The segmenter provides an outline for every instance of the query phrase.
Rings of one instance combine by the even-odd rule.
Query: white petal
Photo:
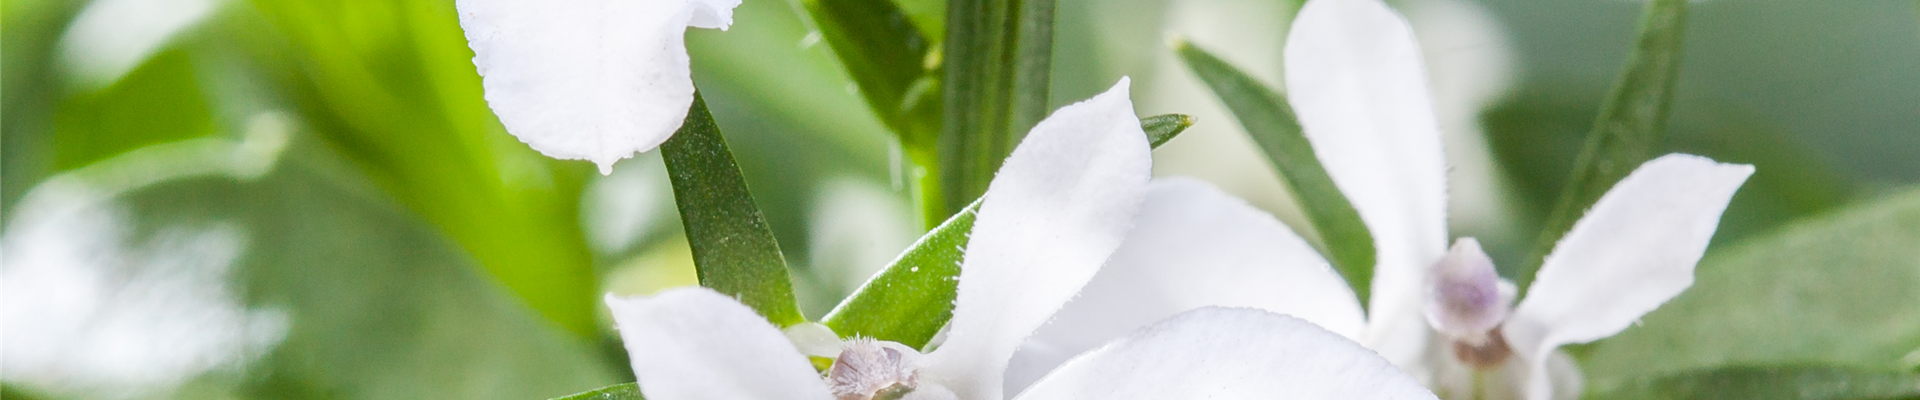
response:
[[[1701,258],[1731,197],[1754,170],[1750,165],[1721,164],[1702,157],[1673,153],[1643,164],[1606,193],[1570,230],[1548,257],[1505,330],[1514,350],[1537,371],[1529,386],[1530,399],[1545,399],[1550,392],[1542,372],[1548,355],[1560,345],[1587,342],[1616,334],[1691,285],[1694,267]]]
[[[582,159],[596,162],[603,173],[609,173],[614,162],[657,147],[679,128],[693,100],[694,89],[683,37],[688,26],[724,29],[731,21],[731,10],[740,0],[595,0],[577,1],[457,0],[456,7],[490,106],[508,131],[543,154],[560,159]]]
[[[1188,312],[1140,330],[1127,337],[1068,362],[1017,398],[1034,400],[1081,399],[1434,399],[1433,395],[1411,377],[1371,351],[1350,340],[1299,319],[1252,309],[1208,307]]]
[[[950,331],[945,342],[931,356],[927,377],[939,381],[964,399],[1000,399],[1003,371],[1018,345],[1079,291],[1126,236],[1144,196],[1150,171],[1149,149],[1128,95],[1128,80],[1124,78],[1113,89],[1086,101],[1066,106],[1039,123],[1006,161],[986,192],[964,259]]]
[[[652,400],[741,399],[770,399],[819,400],[831,399],[824,383],[809,362],[779,330],[745,305],[710,289],[696,287],[670,290],[649,298],[607,296],[606,301],[629,355],[643,395]]]
[[[1447,247],[1445,165],[1438,123],[1434,115],[1419,48],[1406,21],[1379,0],[1309,0],[1296,17],[1285,51],[1288,95],[1315,153],[1342,192],[1348,197],[1375,238],[1378,255],[1372,289],[1369,330],[1364,341],[1400,366],[1417,365],[1428,338],[1422,304],[1425,269],[1443,255]]]
[[[1073,355],[1090,350],[1137,329],[1185,311],[1206,306],[1249,307],[1298,317],[1349,338],[1358,338],[1364,326],[1363,313],[1350,287],[1310,245],[1272,216],[1204,182],[1183,178],[1155,180],[1126,240],[1083,291],[1021,347],[1008,371],[1008,393],[1021,389]]]

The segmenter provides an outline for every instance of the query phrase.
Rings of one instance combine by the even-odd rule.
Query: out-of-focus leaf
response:
[[[675,194],[675,199],[692,250],[701,284],[734,297],[782,327],[805,321],[796,304],[791,278],[777,242],[762,216],[728,148],[703,99],[697,93],[681,129],[660,147]]]
[[[913,22],[892,0],[803,0],[803,4],[823,36],[880,119],[899,136],[902,145],[913,151],[931,151],[940,128],[940,93],[928,64],[929,50],[933,48]]]
[[[804,5],[827,43],[831,45],[869,105],[883,122],[893,131],[905,153],[919,170],[921,178],[916,180],[923,219],[930,223],[944,219],[948,211],[939,192],[939,162],[935,147],[941,128],[942,99],[941,70],[937,58],[930,59],[934,46],[901,8],[891,0],[804,0]]]
[[[261,398],[314,398],[521,399],[542,398],[617,382],[621,373],[586,341],[557,329],[472,265],[475,260],[416,216],[381,197],[367,198],[356,193],[376,193],[347,166],[330,157],[297,154],[266,180],[230,189],[216,187],[190,197],[164,200],[176,204],[214,204],[237,193],[250,204],[236,204],[254,227],[254,247],[244,259],[252,305],[287,309],[292,323],[286,340],[248,374],[247,394]]]
[[[1920,350],[1920,245],[1920,191],[1911,191],[1792,223],[1772,233],[1756,236],[1711,252],[1696,269],[1694,285],[1677,298],[1645,316],[1638,326],[1583,349],[1583,370],[1596,382],[1734,364],[1778,364],[1815,363],[1873,369],[1910,369]]]
[[[937,142],[942,197],[950,215],[984,193],[999,165],[1029,129],[1046,115],[1053,37],[1055,0],[951,0],[948,5],[943,59],[945,63],[943,127]]]
[[[45,398],[37,394],[26,389],[11,385],[0,384],[0,398],[19,400],[39,400]]]
[[[1605,102],[1573,170],[1573,174],[1553,211],[1547,218],[1542,232],[1514,277],[1517,285],[1524,291],[1532,281],[1545,256],[1582,215],[1615,183],[1653,156],[1652,152],[1661,140],[1672,101],[1674,84],[1678,77],[1683,38],[1685,33],[1688,0],[1652,0],[1645,5],[1634,50]]]
[[[1585,399],[1679,400],[1704,399],[1795,400],[1905,399],[1920,398],[1920,375],[1896,371],[1868,370],[1827,366],[1735,366],[1683,372],[1675,374],[1634,379],[1613,387],[1593,388]]]
[[[143,357],[119,358],[111,368],[168,375],[156,369],[197,368],[173,398],[413,399],[520,399],[545,397],[607,384],[618,378],[588,345],[554,328],[473,267],[470,257],[419,218],[388,199],[350,165],[311,138],[292,133],[287,119],[268,116],[245,133],[243,142],[209,136],[139,148],[48,181],[55,189],[53,217],[88,213],[108,215],[95,224],[72,224],[79,234],[105,238],[98,244],[126,246],[64,263],[59,257],[28,259],[84,273],[102,273],[147,286],[119,286],[119,291],[74,292],[81,296],[141,296],[137,288],[197,288],[184,299],[136,306],[106,300],[89,304],[128,307],[94,311],[108,314],[138,312],[137,324],[187,325],[195,334],[145,337],[113,351],[142,354],[140,347],[181,346],[157,352],[204,352],[212,346],[238,347],[214,365],[189,367]],[[179,232],[226,231],[210,244],[179,247]],[[94,325],[79,340],[116,337],[101,332],[129,328]],[[221,317],[225,306],[244,307],[245,320]],[[133,396],[162,398],[165,392]],[[9,226],[9,244],[18,232]]]
[[[957,295],[957,278],[980,200],[976,200],[919,239],[889,265],[824,317],[822,322],[843,338],[864,337],[897,342],[920,349],[951,319],[953,302]],[[1175,137],[1193,123],[1190,115],[1168,114],[1141,119],[1151,146],[1157,147]]]
[[[182,48],[160,53],[111,86],[97,92],[78,95],[64,101],[55,117],[55,168],[61,170],[76,168],[143,146],[212,134],[215,130],[213,115],[196,73],[191,56]]]
[[[578,225],[578,195],[589,170],[585,163],[555,161],[539,155],[501,130],[482,98],[481,86],[450,2],[425,0],[377,1],[275,0],[252,2],[240,15],[262,15],[266,23],[232,37],[247,43],[250,54],[271,66],[276,83],[327,143],[342,152],[381,187],[450,236],[478,261],[479,266],[551,321],[583,337],[596,335],[596,289],[590,254]]]
[[[554,398],[550,400],[644,400],[636,383],[624,383],[567,396]]]
[[[1231,111],[1265,155],[1300,203],[1315,231],[1320,235],[1330,259],[1364,305],[1369,297],[1375,258],[1374,240],[1354,207],[1340,191],[1319,161],[1290,107],[1281,95],[1235,67],[1184,40],[1176,40],[1172,47],[1190,69],[1205,82]]]
[[[31,186],[52,171],[53,149],[51,123],[60,98],[59,83],[54,66],[54,44],[58,36],[85,3],[77,1],[32,1],[8,0],[0,2],[0,100],[0,143],[0,183],[0,207],[9,221],[15,201]]]
[[[1667,143],[1658,148],[1656,153],[1680,152],[1705,156],[1723,162],[1755,165],[1756,173],[1736,195],[1725,214],[1713,241],[1716,247],[1771,229],[1785,222],[1831,210],[1855,194],[1855,182],[1827,165],[1808,143],[1797,141],[1767,118],[1711,98],[1685,98],[1671,119]],[[1491,149],[1517,194],[1514,198],[1527,231],[1535,230],[1555,203],[1552,199],[1562,192],[1588,126],[1582,119],[1593,114],[1604,93],[1605,87],[1565,85],[1536,85],[1515,95],[1484,114]],[[1522,254],[1494,254],[1502,268],[1518,268]],[[1503,269],[1504,276],[1513,276],[1513,271]]]

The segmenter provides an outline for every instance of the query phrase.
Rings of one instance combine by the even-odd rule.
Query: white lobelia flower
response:
[[[1055,324],[1043,327],[1016,356],[1016,375],[1007,390],[1072,353],[1179,310],[1210,305],[1244,306],[1297,315],[1361,342],[1449,398],[1571,398],[1579,394],[1579,372],[1557,347],[1611,336],[1686,288],[1731,196],[1752,172],[1751,166],[1718,163],[1698,156],[1671,154],[1643,164],[1599,200],[1549,254],[1527,298],[1509,312],[1514,288],[1500,280],[1473,238],[1463,238],[1448,252],[1446,164],[1417,45],[1405,20],[1378,0],[1309,0],[1297,14],[1285,51],[1289,99],[1317,156],[1372,233],[1377,251],[1369,313],[1363,315],[1355,297],[1321,256],[1278,221],[1204,184],[1179,181],[1157,184],[1142,210],[1136,229],[1080,297],[1060,311]],[[1188,260],[1172,271],[1161,260]]]
[[[695,97],[689,59],[683,38],[687,27],[726,29],[732,22],[732,10],[741,0],[570,0],[566,1],[456,0],[456,7],[490,106],[508,131],[541,153],[554,158],[591,160],[607,175],[615,162],[657,147],[680,127]]]
[[[726,399],[1002,399],[1002,375],[1017,346],[1088,282],[1129,231],[1147,186],[1150,162],[1148,148],[1129,100],[1126,79],[1094,99],[1064,107],[1037,125],[1007,160],[987,192],[964,257],[953,314],[945,341],[927,354],[897,343],[858,339],[842,344],[824,377],[809,364],[806,340],[791,339],[743,304],[705,288],[675,289],[650,298],[607,298],[645,396],[655,400]],[[1215,307],[1193,310],[1139,330],[1066,363],[1018,397],[1023,399],[1244,398],[1296,395],[1312,398],[1432,399],[1417,381],[1356,343],[1298,319],[1252,309]]]

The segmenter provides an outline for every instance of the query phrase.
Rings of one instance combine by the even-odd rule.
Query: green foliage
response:
[[[897,134],[903,146],[911,151],[931,150],[940,128],[940,91],[938,85],[938,65],[927,58],[936,47],[892,0],[804,0],[802,2],[826,42],[830,45],[869,104],[884,123]]]
[[[69,97],[55,114],[54,167],[61,170],[77,168],[139,147],[181,139],[211,135],[216,130],[213,112],[198,79],[191,54],[181,48],[160,53],[110,87],[91,93]]]
[[[905,152],[918,168],[922,218],[929,224],[943,219],[949,213],[939,192],[939,166],[935,146],[942,127],[941,116],[943,111],[941,80],[943,72],[940,68],[936,44],[929,42],[921,29],[915,26],[909,15],[891,0],[807,0],[802,2],[826,42],[830,44],[849,75],[858,86],[867,103],[895,135]]]
[[[943,59],[945,63],[943,128],[936,144],[940,169],[941,195],[950,215],[984,193],[999,165],[1029,129],[1046,115],[1053,41],[1054,0],[950,0],[947,9],[947,32]]]
[[[1610,188],[1642,163],[1652,158],[1652,151],[1661,140],[1671,106],[1674,87],[1678,77],[1683,38],[1685,33],[1688,0],[1651,0],[1645,6],[1634,51],[1604,104],[1557,205],[1547,219],[1543,230],[1515,276],[1516,285],[1524,292],[1548,253],[1572,225]]]
[[[549,400],[644,400],[636,383],[623,383],[568,396],[554,398]]]
[[[731,296],[751,307],[776,324],[783,327],[804,321],[794,299],[792,282],[778,244],[762,216],[728,148],[703,99],[697,94],[681,128],[659,147],[675,192],[676,203],[692,250],[701,284]]]
[[[1886,399],[1907,399],[1920,398],[1920,375],[1894,371],[1884,371],[1812,366],[1736,366],[1724,368],[1692,371],[1650,378],[1637,379],[1615,387],[1590,390],[1587,399],[1682,400],[1694,399],[1807,400]]]
[[[981,200],[976,200],[914,243],[889,266],[846,299],[822,320],[844,339],[857,336],[897,342],[917,348],[923,347],[950,320],[954,300],[957,296],[958,277],[966,246]],[[1141,119],[1151,145],[1156,147],[1172,139],[1192,124],[1192,117],[1183,115],[1169,114]]]
[[[823,323],[843,338],[859,336],[895,342],[922,349],[951,317],[963,255],[980,202],[976,201],[924,236],[905,251],[893,263],[846,299],[823,319]]]
[[[1235,116],[1266,156],[1301,205],[1333,264],[1364,306],[1369,298],[1376,253],[1373,239],[1357,212],[1321,165],[1284,97],[1233,66],[1184,40],[1175,39],[1171,47],[1191,70],[1206,83]]]
[[[1166,114],[1153,116],[1142,119],[1142,128],[1148,137],[1150,146],[1156,148],[1168,142],[1193,125],[1195,121],[1192,116],[1180,114]]]
[[[293,64],[271,70],[277,87],[314,126],[319,137],[342,152],[383,189],[442,230],[476,258],[482,268],[549,320],[583,338],[596,335],[596,285],[590,255],[578,225],[578,196],[589,169],[584,163],[552,161],[516,141],[499,126],[482,98],[481,85],[450,3],[430,0],[375,1],[266,0],[248,2],[266,24],[230,34],[248,45],[247,51],[261,60]]]
[[[1594,383],[1733,364],[1821,364],[1882,370],[1913,368],[1920,357],[1920,246],[1920,190],[1845,208],[1837,212],[1792,223],[1772,233],[1756,236],[1713,252],[1697,267],[1695,284],[1677,298],[1645,316],[1640,325],[1585,349],[1583,368]]]
[[[0,100],[0,141],[5,143],[0,149],[0,183],[0,208],[6,209],[5,220],[12,220],[11,207],[31,184],[49,173],[53,152],[52,137],[45,132],[51,131],[52,116],[62,97],[55,78],[54,45],[57,36],[83,4],[77,1],[40,1],[0,0]]]
[[[319,141],[297,134],[274,166],[274,139],[260,139],[250,132],[245,143],[207,137],[159,144],[91,164],[60,177],[67,186],[44,185],[40,188],[72,190],[75,183],[86,185],[85,197],[53,197],[82,212],[125,216],[124,225],[103,235],[119,237],[125,250],[160,259],[78,267],[135,278],[224,280],[226,289],[194,294],[235,302],[264,322],[205,329],[242,329],[246,337],[272,338],[263,343],[235,343],[259,359],[197,378],[174,395],[180,398],[198,398],[218,393],[247,397],[297,399],[520,399],[580,390],[617,379],[595,352],[574,337],[560,332],[480,273],[460,249],[414,215],[388,199]],[[183,261],[167,250],[202,232],[231,233],[235,253],[229,267],[219,259]],[[161,308],[159,314],[143,316],[163,321],[197,317],[206,310]],[[127,285],[153,285],[153,280],[131,279]],[[205,268],[182,278],[179,268]],[[269,138],[288,132],[267,132]]]
[[[1833,209],[1853,197],[1857,189],[1853,179],[1828,165],[1807,142],[1797,141],[1781,126],[1725,102],[1710,98],[1688,98],[1671,119],[1667,143],[1655,149],[1656,154],[1675,152],[1701,155],[1723,162],[1755,165],[1756,172],[1739,191],[1724,215],[1714,239],[1715,248],[1788,221]],[[1489,145],[1515,191],[1515,213],[1528,223],[1521,230],[1532,231],[1556,203],[1552,199],[1562,191],[1589,127],[1580,117],[1594,114],[1605,87],[1556,87],[1525,90],[1485,113]],[[1515,254],[1502,267],[1517,267],[1520,258]],[[1503,275],[1512,276],[1512,271],[1502,271]]]

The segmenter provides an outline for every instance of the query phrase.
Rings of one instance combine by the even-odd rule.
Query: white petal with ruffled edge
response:
[[[1153,181],[1132,232],[1082,292],[1022,346],[1008,370],[1007,392],[1017,392],[1073,355],[1090,350],[1137,329],[1188,310],[1206,306],[1248,307],[1299,317],[1348,338],[1358,338],[1364,326],[1364,315],[1352,291],[1331,267],[1309,244],[1271,215],[1202,181],[1184,178],[1166,178]]]
[[[1002,375],[1016,348],[1092,278],[1101,265],[1123,240],[1144,197],[1151,166],[1149,147],[1129,99],[1129,81],[1123,78],[1111,90],[1085,101],[1064,107],[1036,125],[1005,162],[984,196],[963,262],[954,309],[946,341],[930,354],[924,378],[937,381],[965,399],[1001,399]]]
[[[1368,330],[1364,342],[1401,367],[1418,368],[1429,334],[1423,312],[1425,270],[1447,250],[1445,166],[1440,135],[1417,42],[1405,20],[1379,0],[1313,0],[1306,3],[1297,15],[1285,48],[1287,95],[1319,160],[1361,216],[1376,241],[1377,264],[1373,281]]]
[[[458,0],[455,4],[491,109],[509,132],[543,154],[560,159],[583,159],[597,163],[602,173],[610,173],[614,162],[657,147],[680,127],[693,100],[694,89],[683,37],[688,27],[725,29],[731,22],[733,9],[741,0],[594,0],[572,1]]]
[[[780,331],[748,307],[729,297],[707,288],[672,289],[649,298],[626,298],[608,295],[606,301],[630,357],[643,397],[654,400],[722,400],[745,399],[831,400],[827,388],[809,362]]]
[[[1107,399],[1431,399],[1435,398],[1411,377],[1371,351],[1346,338],[1299,319],[1254,309],[1209,307],[1183,313],[1143,329],[1065,364],[1016,398],[1022,400]]]
[[[1548,355],[1560,345],[1586,342],[1614,335],[1692,285],[1694,267],[1702,257],[1730,199],[1753,171],[1752,166],[1720,163],[1699,156],[1670,154],[1645,163],[1613,187],[1577,222],[1546,259],[1533,284],[1503,331],[1517,354],[1533,368],[1527,390],[1531,399],[1549,399],[1550,383],[1543,372]]]

